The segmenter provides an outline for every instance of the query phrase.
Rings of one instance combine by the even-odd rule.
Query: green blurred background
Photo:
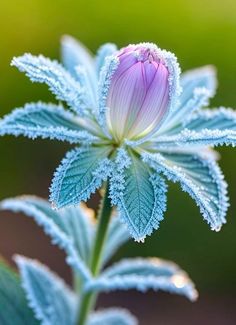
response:
[[[129,0],[123,1],[73,0],[20,0],[8,1],[0,0],[0,112],[1,116],[26,102],[41,100],[48,101],[54,100],[45,86],[30,83],[26,77],[10,66],[11,57],[28,52],[44,55],[59,59],[59,42],[62,34],[70,34],[81,40],[94,52],[102,42],[115,42],[120,46],[142,41],[152,41],[176,54],[183,70],[207,64],[213,64],[217,67],[219,80],[218,92],[210,106],[236,107],[236,0],[203,0],[149,1]],[[228,222],[219,234],[212,232],[202,218],[198,209],[186,193],[182,193],[177,185],[171,185],[168,197],[168,212],[158,231],[143,244],[129,243],[116,257],[123,255],[130,256],[136,255],[157,256],[176,261],[191,275],[207,304],[215,304],[217,311],[236,300],[236,221],[235,217],[236,199],[236,152],[231,148],[220,149],[221,157],[220,164],[228,181],[231,205],[228,215]],[[61,143],[37,140],[33,142],[22,138],[18,139],[7,137],[0,140],[0,199],[25,193],[32,193],[46,197],[52,174],[68,147]],[[5,213],[1,213],[0,224],[0,252],[9,259],[14,252],[29,255],[49,264],[59,273],[68,278],[68,271],[63,262],[63,255],[51,246],[43,235],[31,221],[18,216],[11,216],[4,218]],[[202,305],[190,306],[181,300],[179,309],[185,311],[191,308],[193,314],[203,313]],[[171,310],[177,298],[170,299],[160,294],[160,304]],[[179,324],[177,319],[164,317],[162,324]],[[232,309],[232,315],[221,324],[235,324],[236,319]],[[131,292],[140,304],[148,305],[147,297],[143,299]],[[205,324],[218,324],[219,318],[214,321],[211,317]],[[158,304],[158,297],[150,295],[150,300]],[[181,324],[187,324],[187,320],[182,319]],[[142,324],[156,324],[147,321]],[[166,306],[162,299],[169,301]],[[130,298],[125,293],[126,301]],[[156,313],[155,306],[151,312]],[[140,305],[136,304],[135,309]]]

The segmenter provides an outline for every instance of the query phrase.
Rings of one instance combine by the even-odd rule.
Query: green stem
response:
[[[90,269],[93,276],[97,276],[99,273],[101,268],[102,260],[101,258],[104,244],[106,239],[107,232],[112,212],[112,208],[110,202],[108,188],[107,184],[106,186],[104,196],[102,200],[102,204],[98,218],[98,225],[92,254],[90,266]],[[90,292],[88,293],[84,293],[81,298],[80,303],[80,308],[79,315],[77,323],[79,325],[85,325],[90,311],[93,307],[96,301],[96,293]]]

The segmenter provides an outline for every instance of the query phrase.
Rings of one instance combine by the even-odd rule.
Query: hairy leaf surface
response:
[[[83,115],[84,111],[88,108],[89,102],[86,92],[81,86],[57,61],[53,61],[41,55],[37,56],[34,56],[30,54],[24,54],[23,56],[12,59],[12,65],[16,66],[20,71],[25,72],[32,82],[44,83],[48,85],[50,90],[56,97],[59,100],[65,101],[71,109],[73,109],[75,112]]]
[[[18,255],[15,259],[20,271],[23,287],[26,293],[30,306],[34,311],[36,318],[41,321],[41,325],[53,325],[57,324],[64,325],[73,325],[75,320],[77,304],[77,300],[75,295],[57,275],[52,272],[45,266],[36,261]]]
[[[147,235],[151,234],[153,230],[159,228],[159,223],[163,218],[163,213],[166,208],[166,186],[163,179],[159,176],[151,172],[148,166],[143,163],[140,159],[133,154],[129,156],[123,149],[119,151],[116,161],[116,168],[111,179],[111,195],[112,203],[118,206],[121,217],[128,226],[131,234],[137,241],[143,241]]]
[[[34,139],[38,137],[44,138],[54,139],[71,143],[90,143],[96,141],[96,138],[83,129],[76,121],[75,115],[67,111],[61,106],[39,102],[37,103],[33,103],[27,104],[22,108],[15,109],[14,111],[0,120],[0,135],[13,134],[11,135],[17,136],[22,135]]]
[[[124,309],[120,308],[111,308],[107,309],[95,312],[90,316],[88,323],[88,325],[137,325],[138,323],[137,319],[128,311]]]
[[[0,261],[0,324],[5,325],[35,325],[40,323],[35,319],[32,310],[28,306],[24,291],[22,289],[18,275],[11,269],[2,261]]]
[[[87,291],[103,291],[107,292],[115,290],[124,290],[135,289],[144,292],[150,289],[157,290],[161,290],[185,296],[191,300],[195,300],[197,297],[197,292],[194,285],[185,272],[182,271],[178,266],[173,263],[154,258],[144,259],[138,258],[136,259],[127,259],[119,262],[105,270],[97,279],[91,279],[86,286]]]
[[[162,152],[162,154],[144,154],[142,159],[159,173],[163,173],[169,180],[176,182],[180,182],[182,189],[187,192],[195,201],[199,207],[204,218],[210,225],[212,229],[218,231],[226,221],[225,217],[228,206],[227,187],[222,174],[218,166],[214,160],[207,159],[202,155],[194,153],[180,152]]]
[[[111,172],[111,162],[107,157],[110,152],[110,147],[84,147],[74,149],[68,153],[55,173],[51,188],[51,193],[50,200],[59,208],[63,207],[67,205],[77,204],[81,201],[85,201],[89,198],[91,194],[95,192],[107,178]]]
[[[68,257],[67,258],[68,263],[80,274],[83,279],[90,278],[90,273],[88,269],[85,265],[90,254],[93,231],[92,222],[80,207],[66,208],[59,211],[52,210],[50,204],[45,200],[32,196],[23,196],[10,199],[5,199],[0,204],[0,209],[7,209],[16,212],[22,212],[29,217],[33,217],[37,224],[43,228],[46,234],[47,234],[52,238],[52,242],[66,251]]]

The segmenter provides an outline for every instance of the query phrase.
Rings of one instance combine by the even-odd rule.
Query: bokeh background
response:
[[[217,95],[212,101],[212,107],[219,106],[236,107],[236,0],[168,0],[153,1],[127,0],[100,1],[96,0],[30,0],[0,0],[0,115],[10,112],[14,107],[20,107],[26,102],[41,100],[54,101],[46,86],[31,83],[25,76],[10,66],[11,57],[28,52],[36,54],[41,53],[52,58],[60,59],[59,44],[62,34],[70,34],[81,40],[94,52],[102,42],[115,42],[119,46],[142,41],[152,41],[176,54],[183,70],[207,64],[214,64],[218,70],[219,85]],[[168,197],[168,212],[158,231],[143,244],[131,242],[118,252],[115,258],[122,256],[157,256],[177,262],[190,274],[200,292],[200,299],[195,305],[182,298],[160,293],[156,294],[150,293],[143,295],[134,292],[118,293],[110,295],[103,295],[99,301],[99,306],[122,305],[131,309],[140,319],[142,324],[236,324],[236,220],[235,216],[236,202],[236,151],[231,148],[219,149],[221,156],[220,164],[228,181],[231,205],[228,215],[228,222],[219,234],[212,232],[202,218],[193,201],[175,185],[171,185]],[[48,197],[48,188],[53,171],[69,146],[61,143],[38,140],[32,141],[21,138],[6,137],[0,140],[0,199],[21,194],[36,194],[44,197]],[[65,264],[63,253],[51,245],[40,229],[30,220],[22,216],[0,212],[0,253],[10,261],[13,254],[18,253],[37,258],[47,264],[69,282],[70,278],[69,269]],[[97,204],[95,197],[89,205]]]

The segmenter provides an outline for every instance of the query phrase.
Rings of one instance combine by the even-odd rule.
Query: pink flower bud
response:
[[[144,136],[160,125],[162,120],[167,115],[169,104],[169,72],[168,68],[160,54],[157,47],[153,44],[146,43],[137,45],[131,45],[121,50],[117,55],[119,62],[118,66],[112,77],[107,97],[108,117],[108,122],[111,132],[115,139],[119,141],[125,138],[130,139],[137,139]]]

